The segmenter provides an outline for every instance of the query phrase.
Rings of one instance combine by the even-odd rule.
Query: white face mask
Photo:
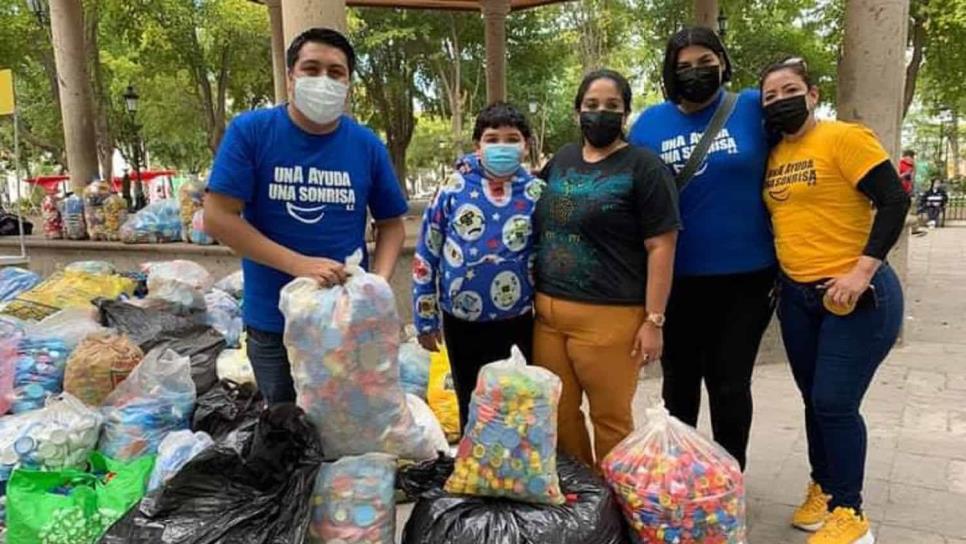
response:
[[[315,77],[303,76],[295,79],[294,88],[294,105],[301,113],[315,123],[323,125],[329,124],[337,120],[343,114],[349,85],[325,76]]]

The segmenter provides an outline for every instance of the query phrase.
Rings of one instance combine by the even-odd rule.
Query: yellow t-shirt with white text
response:
[[[862,254],[871,230],[873,211],[869,198],[857,189],[857,185],[869,171],[889,158],[873,132],[864,126],[836,121],[821,121],[797,141],[782,140],[770,153],[763,195],[771,216],[778,259],[783,271],[793,280],[805,283],[845,274],[853,267]]]

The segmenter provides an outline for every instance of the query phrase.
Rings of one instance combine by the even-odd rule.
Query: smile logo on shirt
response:
[[[323,205],[312,207],[299,207],[290,202],[286,203],[286,204],[286,209],[289,215],[296,220],[306,224],[316,224],[323,218],[325,214],[323,210],[327,207]]]

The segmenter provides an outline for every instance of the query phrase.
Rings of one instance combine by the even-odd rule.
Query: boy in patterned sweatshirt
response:
[[[461,427],[465,427],[470,399],[480,368],[487,363],[508,358],[512,346],[517,345],[529,361],[532,347],[534,289],[532,270],[534,259],[531,217],[543,186],[542,182],[520,165],[527,152],[531,131],[526,119],[518,110],[504,103],[494,103],[483,110],[476,119],[473,136],[477,150],[457,160],[454,174],[437,192],[425,213],[413,263],[413,313],[421,346],[434,351],[445,338],[459,407]]]

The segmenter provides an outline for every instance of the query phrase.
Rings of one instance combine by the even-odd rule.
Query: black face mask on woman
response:
[[[622,133],[624,114],[620,112],[612,111],[585,111],[580,113],[580,127],[583,135],[590,144],[597,148],[604,148],[613,143]]]
[[[766,127],[769,131],[787,134],[794,134],[798,132],[807,120],[810,114],[805,94],[781,99],[765,106],[764,110]]]
[[[678,94],[689,102],[701,104],[712,98],[721,86],[721,76],[720,67],[716,65],[688,68],[678,71],[676,75],[676,83]]]

